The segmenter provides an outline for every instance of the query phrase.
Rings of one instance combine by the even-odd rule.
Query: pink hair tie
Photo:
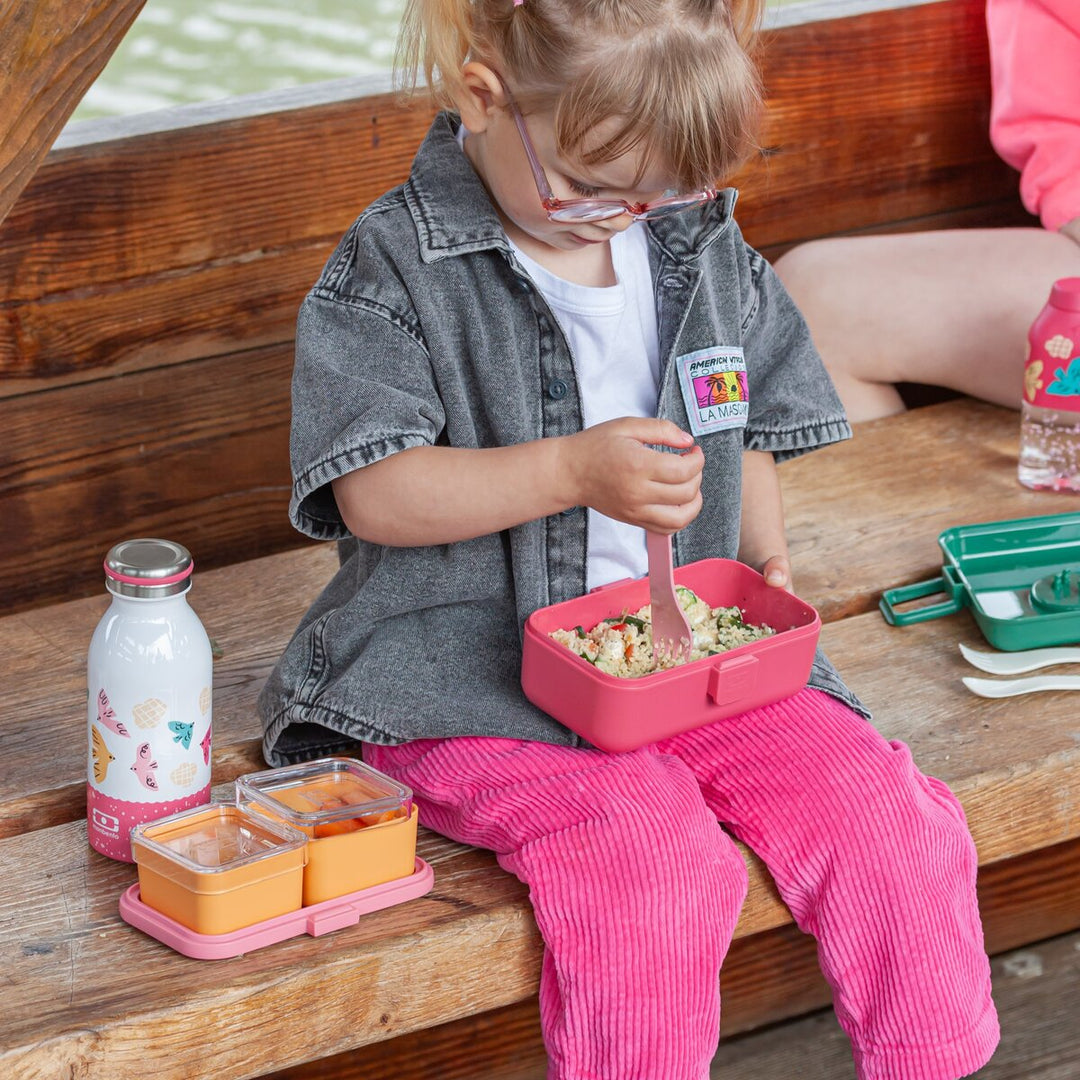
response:
[[[523,5],[524,4],[524,0],[514,0],[514,6],[515,8]]]

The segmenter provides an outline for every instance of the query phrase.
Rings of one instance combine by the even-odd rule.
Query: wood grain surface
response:
[[[288,520],[291,345],[266,347],[173,366],[152,367],[121,377],[59,387],[50,392],[0,399],[0,411],[6,419],[4,454],[0,458],[0,509],[8,526],[0,534],[0,606],[8,608],[99,592],[102,559],[113,543],[130,535],[166,536],[184,542],[201,570],[306,544]]]
[[[46,155],[63,126],[143,6],[145,0],[25,0],[0,6],[0,99],[4,104],[0,114],[0,223]]]
[[[938,539],[941,532],[954,526],[1074,511],[1073,503],[1059,494],[1026,490],[1016,479],[1020,413],[961,397],[891,418],[857,425],[853,439],[784,463],[780,466],[787,530],[797,591],[817,607],[826,621],[876,608],[882,590],[938,576],[943,561]]]

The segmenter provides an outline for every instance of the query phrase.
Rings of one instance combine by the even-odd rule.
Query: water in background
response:
[[[284,88],[329,79],[389,72],[392,66],[397,30],[405,0],[148,0],[97,81],[91,87],[71,118],[77,120],[132,114],[182,104],[217,100],[236,95]],[[771,7],[800,2],[796,0],[767,0]]]
[[[294,86],[322,80],[390,71],[404,0],[148,0],[97,81],[90,87],[71,119],[76,120],[131,114],[181,104],[217,100],[235,95]]]

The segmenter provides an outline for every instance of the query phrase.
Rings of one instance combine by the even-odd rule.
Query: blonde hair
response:
[[[470,59],[488,64],[511,86],[522,111],[552,108],[557,152],[590,165],[607,162],[640,145],[643,171],[651,161],[662,162],[686,192],[711,186],[730,176],[753,150],[762,100],[757,72],[748,52],[760,21],[764,0],[527,0],[516,6],[513,0],[407,0],[398,46],[399,83],[407,92],[415,89],[421,70],[436,104],[451,108],[464,87],[461,68]],[[603,121],[616,121],[600,145],[590,145],[589,137]]]

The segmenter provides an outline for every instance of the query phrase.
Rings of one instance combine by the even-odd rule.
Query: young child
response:
[[[734,192],[715,189],[751,147],[760,91],[741,41],[758,18],[758,0],[410,0],[402,42],[411,70],[422,64],[445,112],[435,119],[406,183],[372,204],[348,232],[304,303],[299,320],[294,388],[292,521],[309,536],[339,541],[342,567],[304,619],[261,696],[267,760],[278,765],[363,746],[366,761],[414,788],[424,824],[460,841],[490,848],[527,885],[545,947],[539,995],[553,1080],[704,1080],[719,1037],[719,972],[747,886],[735,835],[763,858],[800,927],[814,935],[863,1079],[953,1080],[987,1061],[999,1037],[975,896],[976,857],[959,805],[943,784],[918,773],[905,746],[884,740],[820,653],[807,689],[780,703],[625,754],[600,753],[529,703],[520,691],[521,629],[531,611],[647,568],[643,528],[673,534],[677,561],[738,556],[780,588],[791,581],[775,461],[848,437],[850,429],[801,319],[763,258],[745,244],[733,219]],[[692,379],[706,371],[726,388],[724,410],[696,396]]]

